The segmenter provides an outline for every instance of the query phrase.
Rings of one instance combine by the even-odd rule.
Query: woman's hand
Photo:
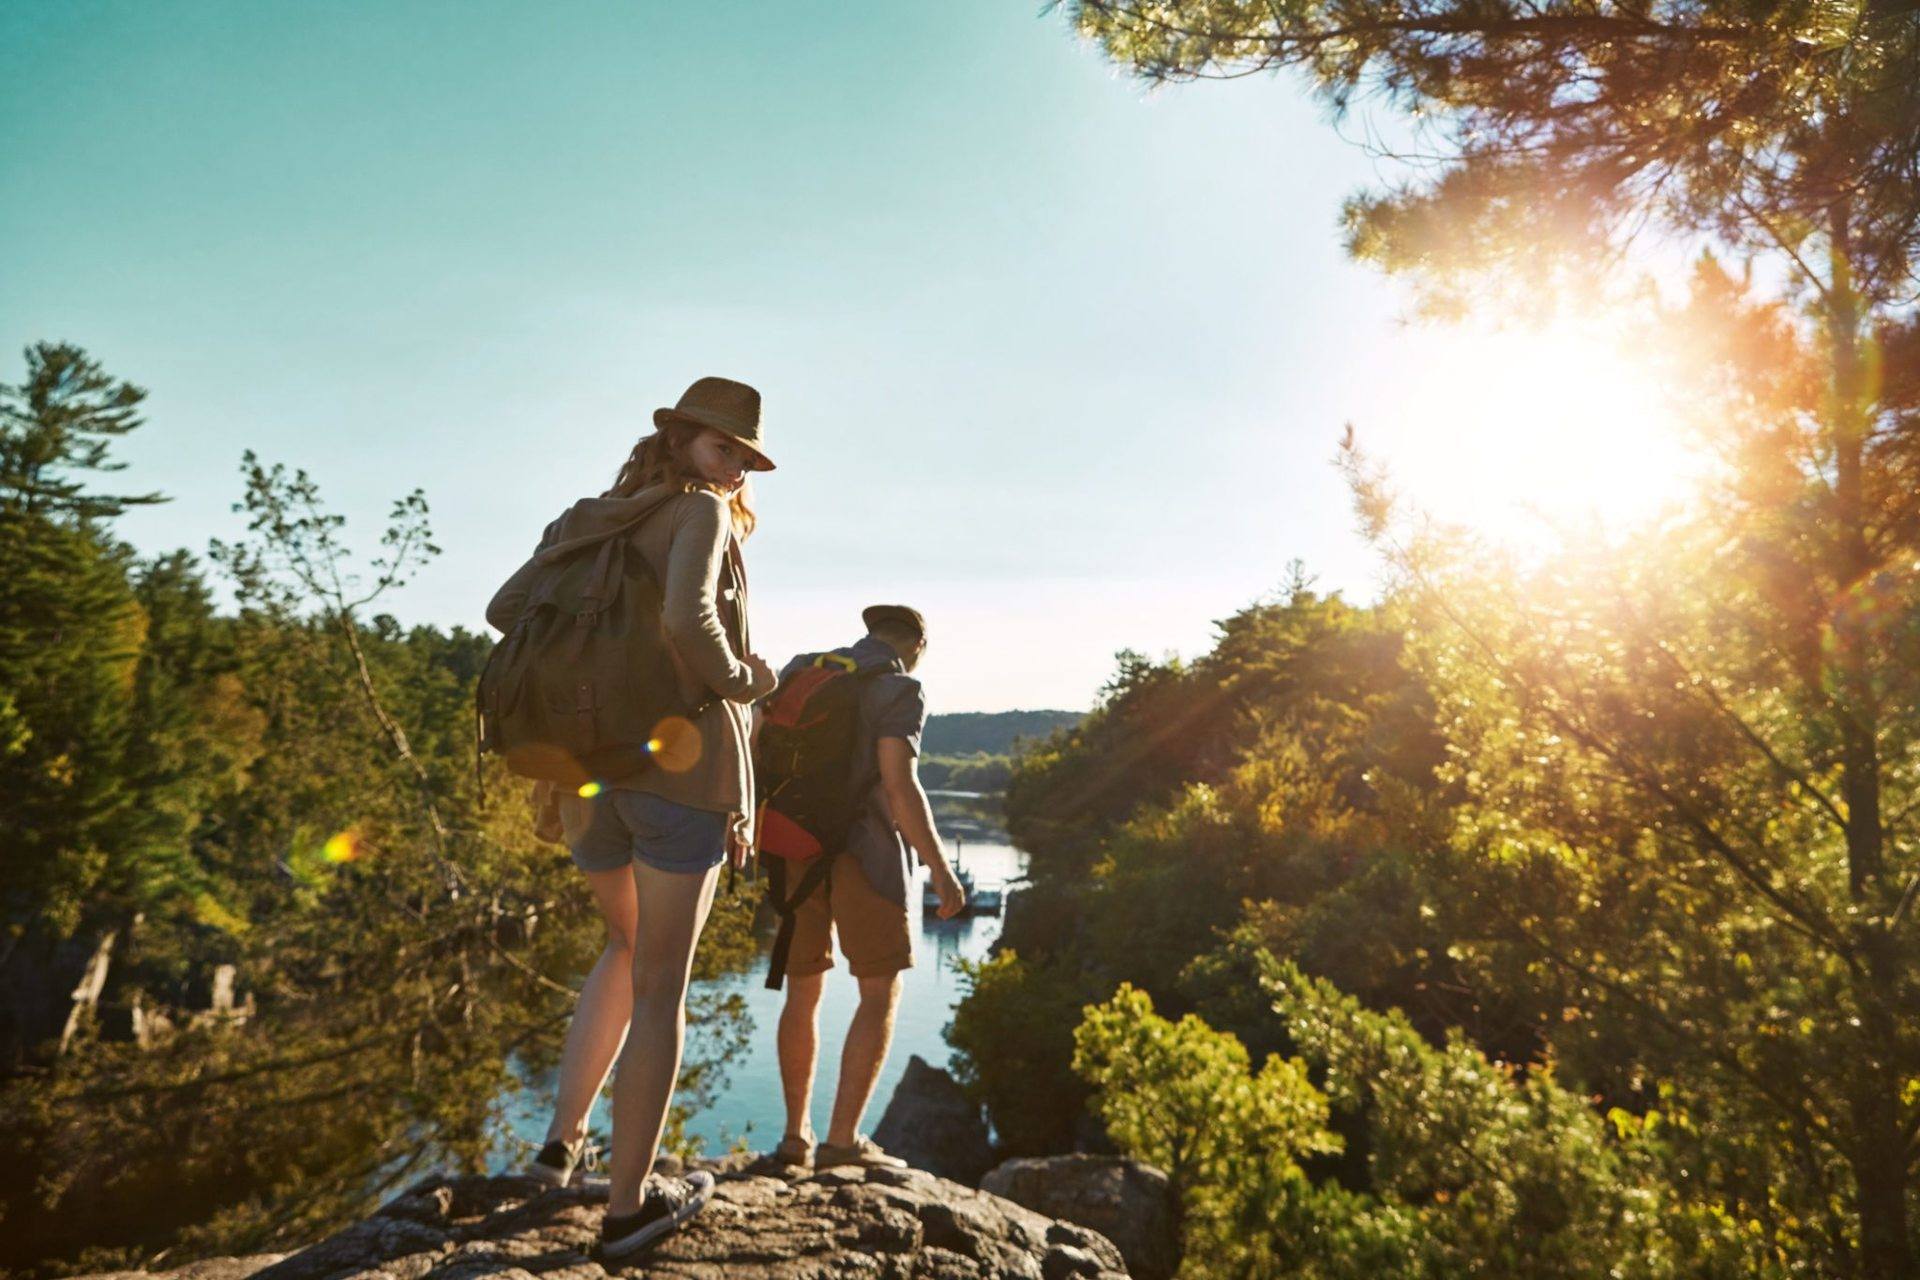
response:
[[[752,682],[745,699],[747,701],[756,701],[774,691],[778,684],[778,678],[764,658],[756,654],[747,654],[743,660],[750,674]]]
[[[746,814],[735,814],[727,834],[727,853],[730,864],[735,871],[743,870],[752,850],[751,824]]]

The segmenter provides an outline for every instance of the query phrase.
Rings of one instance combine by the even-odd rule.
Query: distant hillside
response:
[[[1076,725],[1086,713],[1061,710],[1017,710],[1004,712],[937,714],[930,716],[923,739],[922,750],[925,755],[955,756],[977,754],[1006,755],[1012,752],[1016,739],[1044,738],[1058,727]]]

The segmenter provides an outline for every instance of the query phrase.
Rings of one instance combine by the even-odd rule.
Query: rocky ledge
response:
[[[506,1280],[600,1280],[610,1274],[700,1280],[728,1277],[804,1280],[852,1277],[945,1280],[1004,1277],[1026,1280],[1115,1280],[1128,1274],[1115,1246],[1095,1230],[1042,1216],[1008,1200],[911,1169],[903,1171],[832,1169],[816,1174],[782,1170],[764,1159],[737,1158],[699,1163],[719,1180],[713,1200],[701,1214],[639,1256],[605,1267],[591,1255],[605,1207],[605,1185],[554,1191],[519,1176],[436,1178],[418,1184],[369,1218],[284,1259],[211,1260],[169,1275],[184,1280],[470,1280],[496,1276]]]

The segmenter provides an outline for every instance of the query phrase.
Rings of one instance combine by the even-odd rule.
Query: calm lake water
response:
[[[912,896],[912,913],[919,927],[914,967],[906,973],[892,1049],[862,1127],[871,1133],[913,1054],[944,1068],[951,1054],[942,1033],[962,992],[954,961],[984,959],[1000,930],[1000,916],[971,916],[944,922],[919,907],[924,869]],[[753,1023],[745,1051],[728,1064],[728,1082],[714,1106],[692,1118],[687,1128],[714,1154],[743,1139],[753,1149],[766,1150],[779,1140],[785,1123],[774,1036],[783,993],[765,989],[765,952],[753,970],[700,985],[742,995]],[[828,976],[822,1007],[820,1063],[816,1073],[812,1120],[816,1131],[824,1133],[830,1115],[841,1045],[857,1001],[857,987],[836,951],[836,967]],[[1025,855],[1002,841],[966,839],[957,847],[961,862],[979,889],[1005,886],[1024,873]],[[507,1100],[507,1116],[514,1137],[536,1144],[544,1137],[552,1100],[551,1077],[533,1079],[528,1089]],[[603,1139],[611,1127],[604,1095],[597,1105],[590,1125]],[[502,1167],[524,1157],[502,1151]],[[949,854],[955,851],[955,840],[947,835]]]

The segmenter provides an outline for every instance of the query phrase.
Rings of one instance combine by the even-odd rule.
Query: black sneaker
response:
[[[619,1259],[635,1253],[700,1211],[711,1197],[715,1184],[713,1175],[696,1169],[683,1177],[657,1177],[651,1180],[641,1208],[633,1214],[605,1216],[600,1237],[600,1256],[605,1259]]]
[[[585,1171],[597,1167],[598,1152],[585,1137],[569,1143],[556,1140],[547,1142],[526,1169],[527,1175],[550,1186],[567,1187]]]

